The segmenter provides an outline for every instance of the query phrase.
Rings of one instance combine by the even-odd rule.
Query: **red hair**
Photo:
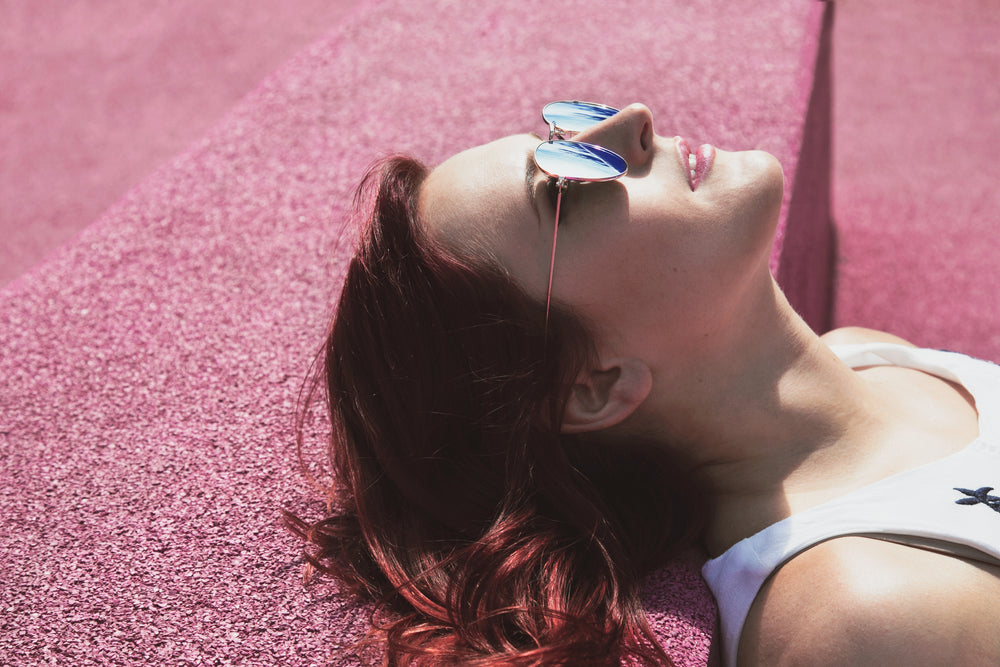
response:
[[[677,469],[654,447],[560,434],[560,419],[572,381],[593,356],[593,341],[584,323],[565,309],[553,307],[546,336],[544,306],[528,296],[501,268],[483,259],[464,258],[426,237],[416,219],[416,198],[427,169],[414,160],[394,156],[372,168],[357,191],[356,206],[375,199],[357,250],[350,264],[314,382],[326,392],[332,429],[329,450],[335,482],[331,492],[332,515],[311,525],[289,515],[288,524],[313,546],[306,554],[310,564],[350,585],[355,592],[380,602],[388,620],[378,628],[388,664],[576,665],[621,663],[670,664],[650,630],[639,599],[639,578],[672,554],[671,547],[689,542],[701,525],[689,489],[678,480]]]

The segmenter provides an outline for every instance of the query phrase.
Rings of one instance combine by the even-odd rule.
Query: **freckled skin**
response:
[[[759,150],[734,153],[718,150],[713,166],[693,193],[674,139],[653,135],[649,109],[636,104],[575,138],[606,147],[627,158],[629,173],[617,182],[570,184],[564,192],[553,283],[553,299],[571,305],[593,322],[606,340],[618,339],[647,348],[670,336],[677,345],[694,344],[702,332],[726,325],[724,320],[739,310],[737,303],[752,285],[770,283],[766,260],[780,209],[783,181],[780,166],[772,156]],[[422,219],[433,234],[455,245],[487,248],[533,296],[543,300],[549,266],[554,214],[546,188],[546,175],[539,173],[534,184],[540,211],[534,211],[524,185],[525,162],[540,140],[532,135],[515,135],[455,155],[433,171],[423,189],[420,204]]]

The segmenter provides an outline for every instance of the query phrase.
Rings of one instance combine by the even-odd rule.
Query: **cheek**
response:
[[[732,161],[728,169],[718,172],[715,187],[694,198],[657,185],[653,180],[630,184],[628,199],[611,208],[595,203],[585,209],[588,215],[574,215],[570,223],[560,230],[553,295],[572,305],[605,332],[621,328],[678,326],[685,322],[696,328],[697,322],[744,291],[745,283],[765,267],[783,196],[781,167],[768,153],[756,153]]]
[[[685,290],[692,290],[691,273],[684,255],[684,250],[673,238],[676,234],[676,225],[666,224],[657,225],[633,219],[627,227],[606,221],[601,234],[574,235],[562,244],[563,235],[571,236],[568,230],[560,236],[560,248],[566,252],[556,258],[557,270],[554,294],[563,301],[570,304],[596,328],[601,338],[610,339],[644,323],[652,313],[683,302]]]

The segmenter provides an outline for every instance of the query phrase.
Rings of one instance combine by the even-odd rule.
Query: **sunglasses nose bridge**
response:
[[[561,128],[553,121],[549,121],[549,141],[558,140],[570,140],[572,137],[578,133],[574,131],[568,131]]]

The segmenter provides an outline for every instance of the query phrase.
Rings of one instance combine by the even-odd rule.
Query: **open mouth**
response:
[[[692,152],[687,141],[680,137],[676,137],[675,142],[680,156],[687,173],[688,182],[691,189],[694,192],[710,170],[714,161],[715,153],[715,148],[709,144],[704,144],[698,147],[696,151]]]

